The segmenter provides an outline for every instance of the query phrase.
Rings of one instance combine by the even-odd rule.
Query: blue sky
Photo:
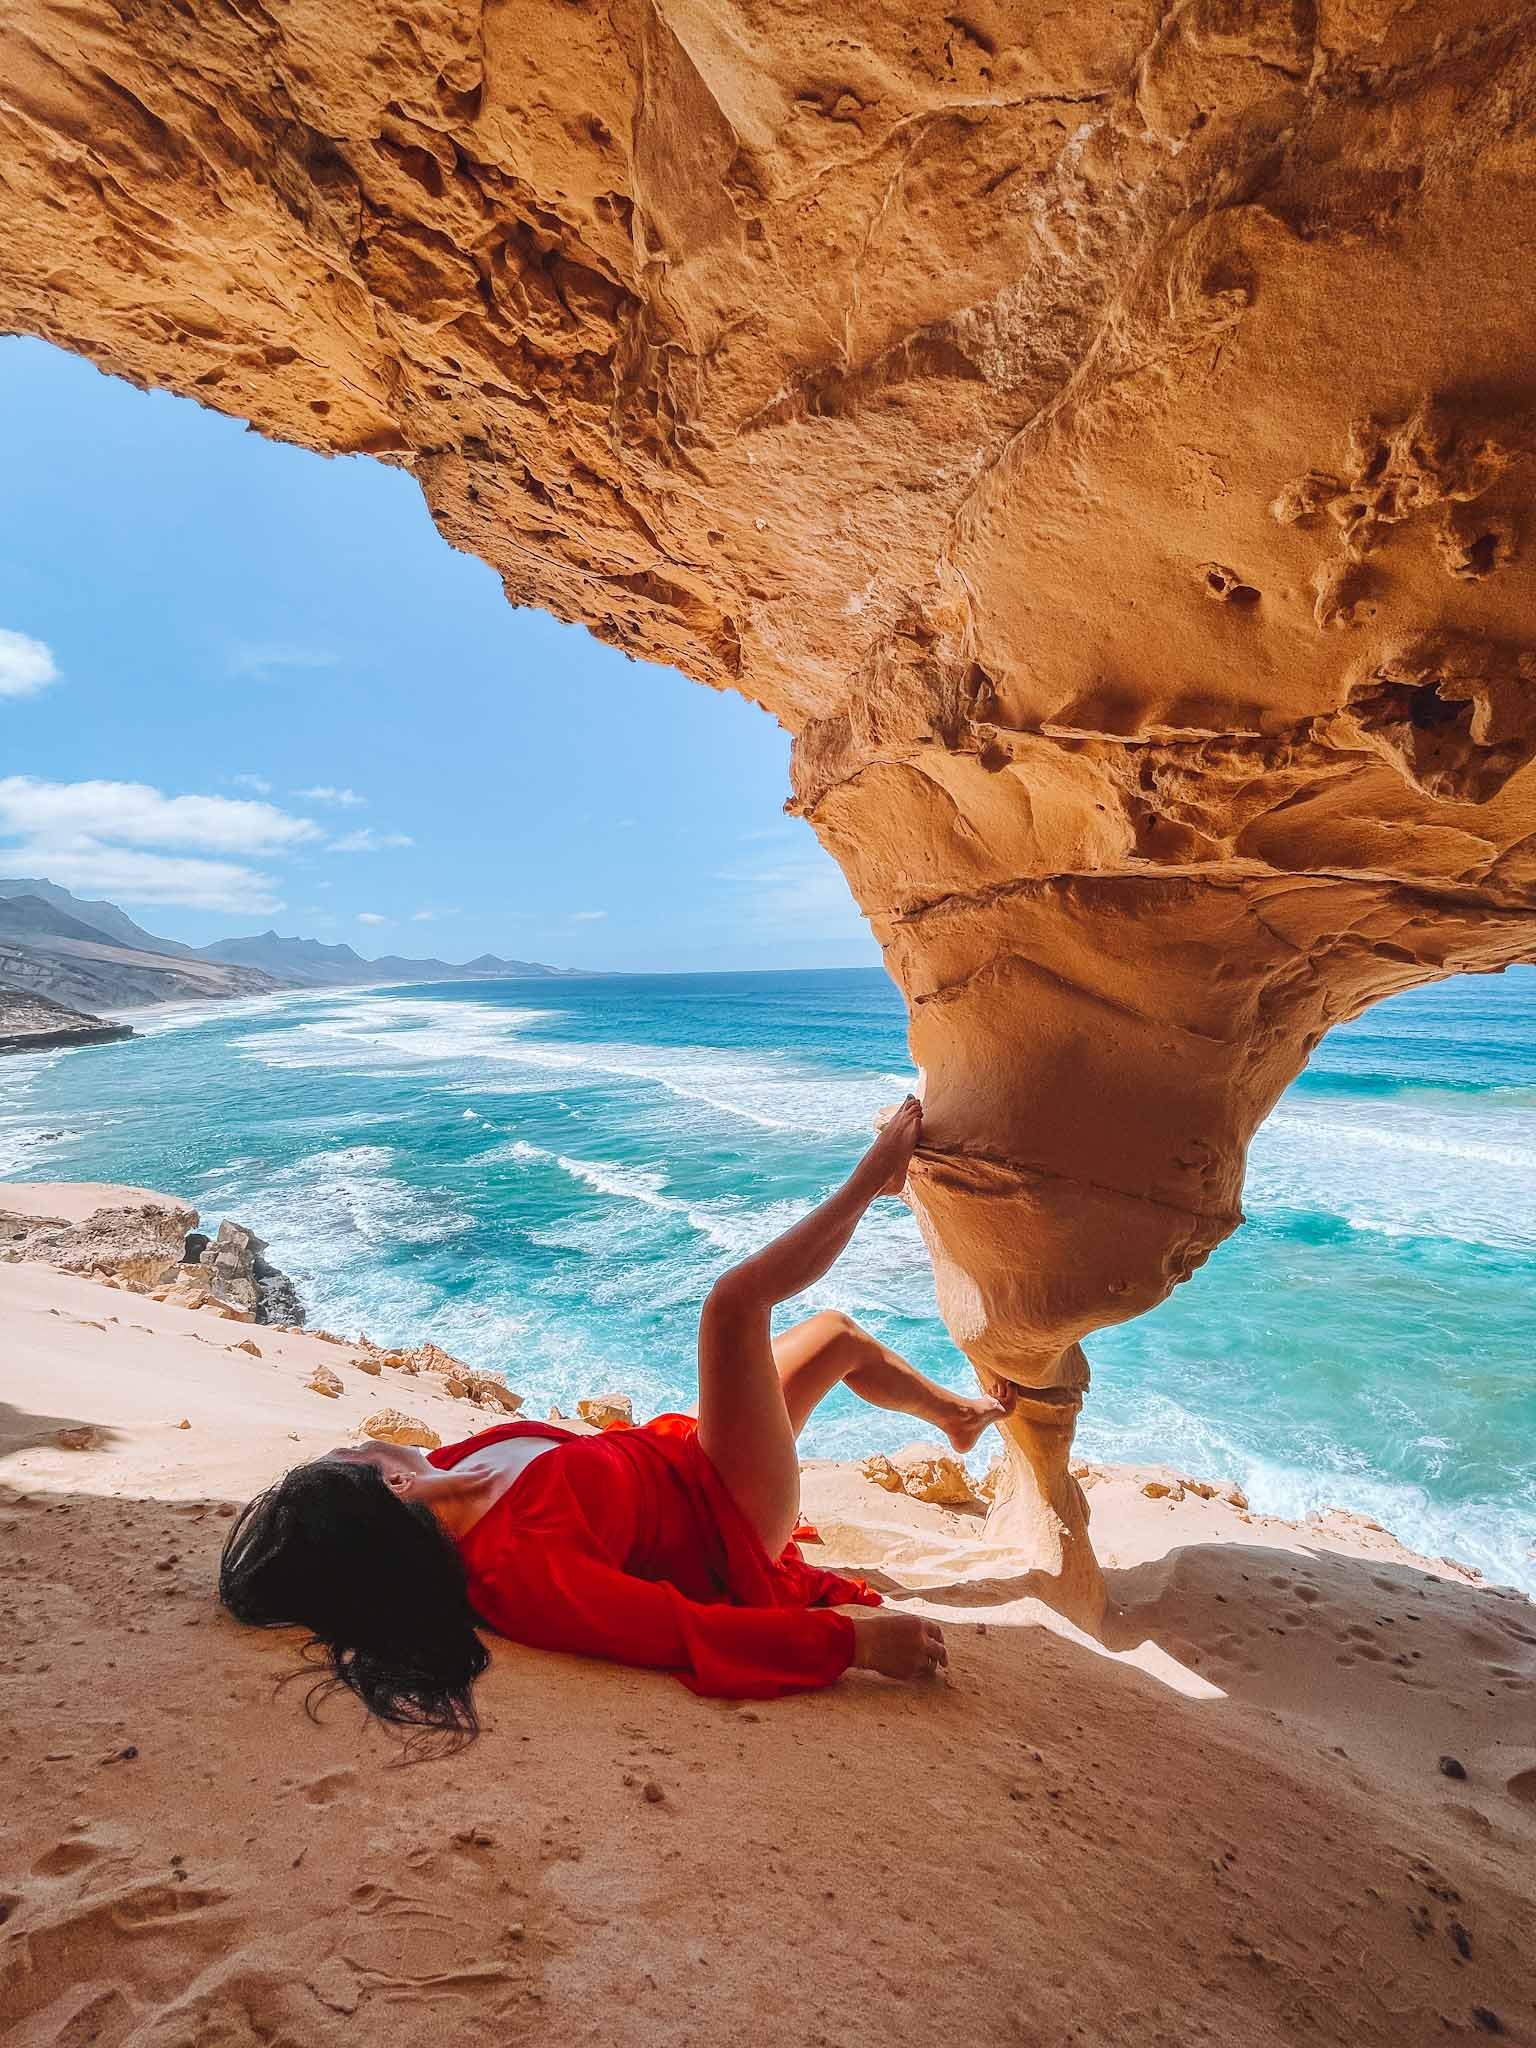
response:
[[[801,822],[784,818],[788,738],[758,709],[617,653],[542,614],[510,609],[492,572],[441,541],[409,476],[363,459],[326,460],[268,442],[224,417],[163,394],[144,394],[38,342],[0,339],[0,430],[9,468],[0,528],[0,874],[38,874],[122,904],[151,929],[193,943],[266,928],[352,942],[366,955],[395,950],[461,959],[485,951],[564,964],[639,970],[877,964],[879,954],[836,869]]]

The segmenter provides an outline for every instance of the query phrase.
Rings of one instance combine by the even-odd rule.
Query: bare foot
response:
[[[972,1450],[985,1429],[999,1421],[1015,1405],[1011,1399],[1002,1400],[987,1396],[968,1399],[956,1396],[953,1408],[939,1422],[957,1454],[963,1455]]]

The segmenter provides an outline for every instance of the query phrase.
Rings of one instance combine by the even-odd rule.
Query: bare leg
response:
[[[797,1438],[813,1410],[839,1382],[875,1407],[911,1415],[942,1430],[958,1453],[969,1452],[986,1428],[1008,1413],[1006,1402],[988,1397],[966,1397],[937,1385],[841,1311],[823,1311],[774,1339],[772,1348],[791,1427]]]
[[[769,1306],[765,1304],[731,1318],[726,1342],[705,1341],[709,1322],[701,1326],[700,1362],[699,1443],[772,1557],[784,1549],[799,1518],[800,1478],[796,1441],[771,1343]]]
[[[921,1107],[911,1097],[896,1111],[844,1186],[765,1248],[720,1277],[705,1303],[699,1323],[699,1444],[772,1555],[783,1549],[799,1517],[799,1469],[795,1435],[775,1357],[770,1325],[772,1307],[811,1286],[832,1266],[872,1201],[901,1187],[920,1133]]]

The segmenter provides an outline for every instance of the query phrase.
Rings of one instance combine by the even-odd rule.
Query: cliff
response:
[[[929,1128],[913,1184],[950,1326],[980,1369],[1043,1390],[1014,1423],[1019,1466],[1004,1524],[1068,1577],[1081,1612],[1097,1599],[1065,1453],[1086,1373],[1078,1338],[1154,1305],[1238,1224],[1246,1142],[1327,1027],[1395,989],[1536,954],[1536,589],[1528,523],[1536,450],[1528,276],[1536,169],[1536,10],[1471,0],[1097,0],[1076,9],[785,9],[738,0],[488,10],[429,1],[348,7],[20,1],[7,18],[0,319],[322,452],[369,452],[414,472],[444,537],[496,567],[509,594],[765,706],[795,733],[795,801],[842,866],[909,1001]]]
[[[107,1021],[21,989],[10,987],[0,980],[0,1054],[39,1051],[117,1041],[134,1036],[131,1026]]]

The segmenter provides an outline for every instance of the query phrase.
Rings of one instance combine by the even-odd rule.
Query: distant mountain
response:
[[[44,879],[0,881],[0,997],[32,999],[87,1011],[169,1001],[235,997],[269,992],[281,985],[266,973],[201,960],[190,948],[150,935],[110,903],[85,901]]]
[[[194,949],[179,942],[157,937],[144,930],[117,907],[105,901],[80,899],[67,889],[41,878],[0,879],[0,898],[34,897],[62,911],[118,945],[172,957],[189,957]]]
[[[97,934],[88,939],[35,930],[16,932],[0,927],[0,991],[23,993],[91,1012],[164,1002],[219,999],[268,993],[282,986],[274,977],[250,968],[202,960],[194,956],[171,956],[112,942]]]
[[[411,981],[450,980],[469,978],[596,978],[591,971],[551,966],[545,963],[508,959],[485,953],[460,966],[437,959],[416,959],[399,956],[383,956],[370,963],[370,978]]]
[[[294,986],[321,986],[373,979],[369,966],[350,946],[295,937],[283,938],[273,929],[252,937],[221,940],[199,949],[200,958],[256,968]]]
[[[25,995],[88,1010],[174,1001],[245,996],[278,990],[380,982],[446,981],[498,977],[584,977],[582,971],[484,954],[462,966],[438,960],[391,956],[368,961],[346,944],[280,936],[275,930],[195,948],[152,935],[110,903],[80,899],[62,887],[40,878],[0,880],[0,994]]]
[[[102,930],[82,921],[36,895],[0,896],[0,935],[25,941],[29,937],[71,938],[100,945],[104,937]]]
[[[315,987],[381,981],[435,981],[494,977],[589,978],[582,970],[552,967],[544,963],[505,959],[486,953],[461,966],[435,958],[386,956],[368,961],[347,944],[328,944],[311,939],[281,937],[274,929],[252,937],[218,941],[197,950],[200,958],[251,967],[298,986]]]

